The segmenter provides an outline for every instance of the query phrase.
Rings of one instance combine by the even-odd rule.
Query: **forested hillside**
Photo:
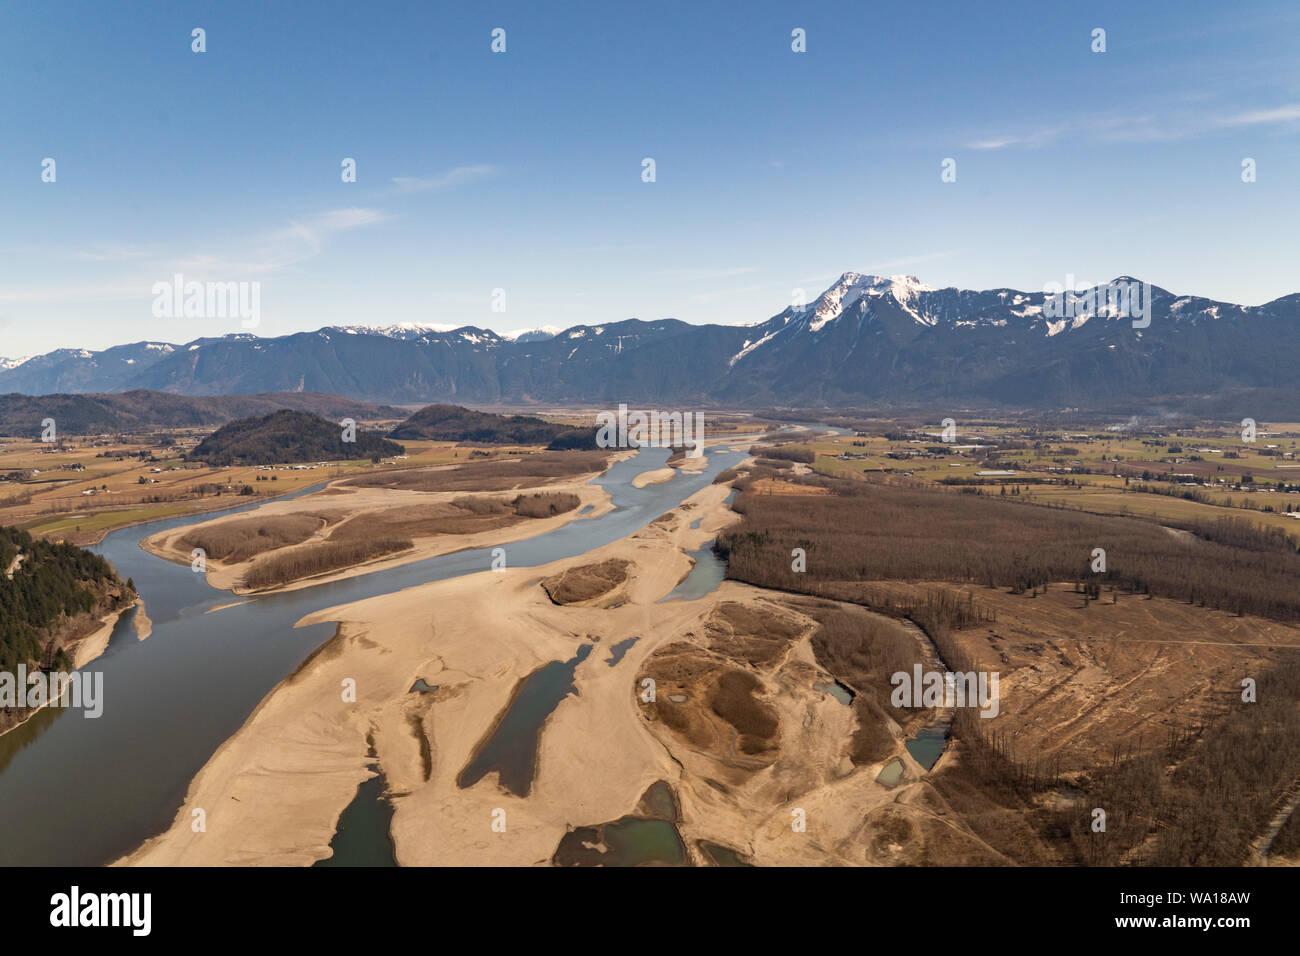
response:
[[[490,444],[544,444],[556,449],[595,448],[595,428],[575,429],[567,425],[551,423],[533,416],[496,414],[448,404],[434,404],[421,409],[391,432],[388,437],[403,440],[463,441]]]
[[[310,413],[288,410],[281,410],[260,418],[244,419],[227,424],[210,435],[191,452],[189,457],[212,466],[273,464],[361,459],[403,454],[403,446],[372,433],[359,430],[355,431],[355,441],[345,442],[340,425]]]
[[[19,664],[44,663],[48,643],[55,637],[80,636],[67,634],[64,626],[79,614],[100,616],[134,598],[132,589],[121,581],[108,563],[100,556],[70,544],[44,542],[17,528],[0,526],[0,671],[13,672]]]

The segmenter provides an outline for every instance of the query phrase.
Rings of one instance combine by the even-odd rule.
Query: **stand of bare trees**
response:
[[[1162,596],[1237,614],[1250,614],[1286,622],[1300,621],[1300,557],[1285,534],[1265,531],[1233,519],[1181,523],[1201,540],[1182,541],[1159,524],[1141,519],[1101,516],[931,488],[904,487],[836,479],[819,479],[812,483],[833,493],[807,496],[741,494],[735,505],[745,520],[718,537],[717,550],[728,559],[728,577],[763,586],[798,592],[824,594],[827,583],[881,580],[949,581],[1010,589],[1018,594],[1062,581],[1112,586],[1132,593]],[[792,570],[792,549],[806,550],[807,571]],[[1096,548],[1106,551],[1106,571],[1091,571]]]
[[[253,564],[243,578],[243,586],[253,589],[262,589],[352,566],[377,557],[405,550],[414,546],[410,539],[384,537],[341,541],[330,540],[270,556]]]
[[[1219,715],[1152,750],[1117,756],[1110,767],[1097,770],[1085,784],[1084,809],[1068,815],[1067,831],[1078,862],[1091,865],[1230,866],[1247,863],[1251,844],[1274,814],[1279,795],[1290,790],[1300,772],[1300,671],[1293,664],[1275,666],[1258,678],[1258,703],[1234,701]],[[1106,832],[1092,832],[1088,813],[1093,806],[1106,810]]]

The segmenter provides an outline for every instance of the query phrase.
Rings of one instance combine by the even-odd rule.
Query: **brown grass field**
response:
[[[505,446],[486,452],[446,442],[406,442],[407,456],[375,466],[367,460],[288,466],[211,468],[182,460],[183,452],[198,442],[205,431],[172,430],[143,436],[66,436],[56,445],[18,438],[0,438],[0,479],[7,475],[24,476],[19,480],[0,480],[0,524],[16,525],[38,535],[85,545],[99,540],[110,530],[163,518],[211,511],[294,492],[334,479],[424,467],[452,466],[470,461],[513,461],[537,449]]]

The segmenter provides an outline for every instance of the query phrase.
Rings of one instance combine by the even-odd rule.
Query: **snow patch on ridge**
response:
[[[467,327],[462,325],[438,324],[425,324],[406,322],[402,322],[383,326],[351,325],[333,328],[349,334],[370,334],[381,335],[392,338],[409,338],[415,335],[430,333],[442,333],[451,332]]]
[[[501,338],[513,342],[525,336],[529,341],[541,340],[547,338],[552,338],[560,334],[564,330],[558,327],[549,325],[544,325],[536,328],[516,330],[498,333]]]
[[[751,344],[750,340],[746,339],[741,350],[729,360],[728,366],[733,367],[741,359],[752,352],[775,336],[779,330],[769,333]]]

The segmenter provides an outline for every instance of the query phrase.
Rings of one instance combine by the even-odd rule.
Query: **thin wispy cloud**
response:
[[[1050,127],[1031,131],[1027,133],[1018,135],[1003,135],[974,141],[967,144],[968,148],[979,150],[997,150],[1015,146],[1031,148],[1044,146],[1055,141],[1066,131],[1066,127]]]
[[[330,238],[340,233],[361,227],[378,223],[391,217],[380,209],[353,207],[330,210],[307,219],[293,221],[288,226],[269,235],[258,244],[263,254],[258,257],[262,271],[274,270],[316,255]]]
[[[317,257],[332,238],[346,232],[385,221],[392,217],[381,209],[352,207],[325,211],[231,245],[228,251],[197,250],[180,256],[165,256],[144,247],[74,251],[71,257],[108,262],[131,262],[129,277],[111,278],[93,282],[63,283],[16,288],[0,289],[0,301],[36,303],[70,301],[105,301],[138,298],[162,278],[179,273],[194,281],[228,281],[268,275]]]
[[[1006,149],[1012,147],[1037,148],[1073,137],[1106,142],[1168,142],[1188,139],[1238,128],[1275,126],[1281,128],[1295,125],[1300,119],[1300,104],[1284,104],[1279,106],[1229,112],[1221,108],[1172,109],[1121,116],[1107,115],[1084,117],[1070,125],[1045,127],[1022,133],[997,135],[973,140],[966,144],[968,148],[981,151]]]
[[[228,279],[244,276],[266,275],[304,262],[318,256],[329,240],[340,234],[390,219],[390,215],[379,209],[354,207],[329,210],[304,219],[291,221],[288,225],[240,244],[243,249],[224,253],[198,252],[159,265],[164,271],[179,272],[197,280],[212,279]]]
[[[1222,125],[1229,126],[1249,126],[1263,124],[1282,123],[1294,121],[1300,118],[1300,104],[1291,104],[1272,109],[1247,111],[1234,116],[1225,118]]]
[[[443,173],[428,177],[411,177],[407,176],[393,177],[392,181],[400,192],[417,192],[446,189],[464,185],[495,175],[498,171],[497,167],[490,165],[470,165],[457,167]]]

